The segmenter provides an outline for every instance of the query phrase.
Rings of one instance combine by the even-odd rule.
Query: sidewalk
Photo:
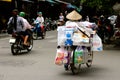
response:
[[[111,44],[106,44],[108,45],[104,44],[103,45],[103,49],[106,50],[120,50],[120,46],[119,45]]]
[[[8,33],[0,33],[0,39],[6,37],[10,36],[9,35]]]

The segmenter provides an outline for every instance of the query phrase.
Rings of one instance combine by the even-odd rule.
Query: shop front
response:
[[[6,29],[7,25],[6,25],[9,17],[10,15],[12,4],[11,5],[12,0],[1,0],[0,3],[0,33],[1,31]]]

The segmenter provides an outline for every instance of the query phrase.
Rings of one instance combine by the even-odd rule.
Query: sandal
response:
[[[25,43],[27,44],[24,44],[24,46],[30,46],[29,43]]]

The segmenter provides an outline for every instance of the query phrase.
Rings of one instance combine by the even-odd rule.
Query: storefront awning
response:
[[[57,2],[65,4],[71,4],[69,3],[64,1],[58,0],[54,0]]]
[[[12,0],[2,0],[0,1],[12,2]]]
[[[44,0],[51,3],[58,3],[52,0]]]
[[[28,2],[32,2],[34,1],[28,0],[21,0],[24,1]]]
[[[75,9],[79,12],[80,12],[82,8],[80,7],[82,6],[78,7],[76,6],[71,4],[67,4],[67,8],[71,8]]]

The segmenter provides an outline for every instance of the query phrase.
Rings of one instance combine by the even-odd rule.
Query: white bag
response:
[[[68,52],[65,48],[64,50],[64,47],[60,47],[62,48],[57,49],[55,60],[55,62],[54,60],[55,64],[61,66],[59,65],[67,64],[69,61]]]
[[[78,44],[83,43],[89,43],[89,38],[87,37],[83,37],[84,34],[83,34],[79,32],[80,33],[74,33],[73,38],[73,42],[76,43],[80,43]]]
[[[65,45],[73,45],[73,41],[72,40],[73,36],[74,28],[65,28]]]
[[[96,34],[94,35],[93,36],[93,46],[92,50],[95,51],[102,51],[103,50],[103,46],[101,38]]]
[[[57,40],[59,41],[57,41],[58,45],[64,45],[66,39],[65,38],[65,27],[63,26],[61,26],[57,28],[58,33],[57,37],[58,36]]]
[[[64,48],[60,48],[58,49],[57,50],[55,60],[55,64],[58,65],[62,65],[63,64],[64,54]]]

